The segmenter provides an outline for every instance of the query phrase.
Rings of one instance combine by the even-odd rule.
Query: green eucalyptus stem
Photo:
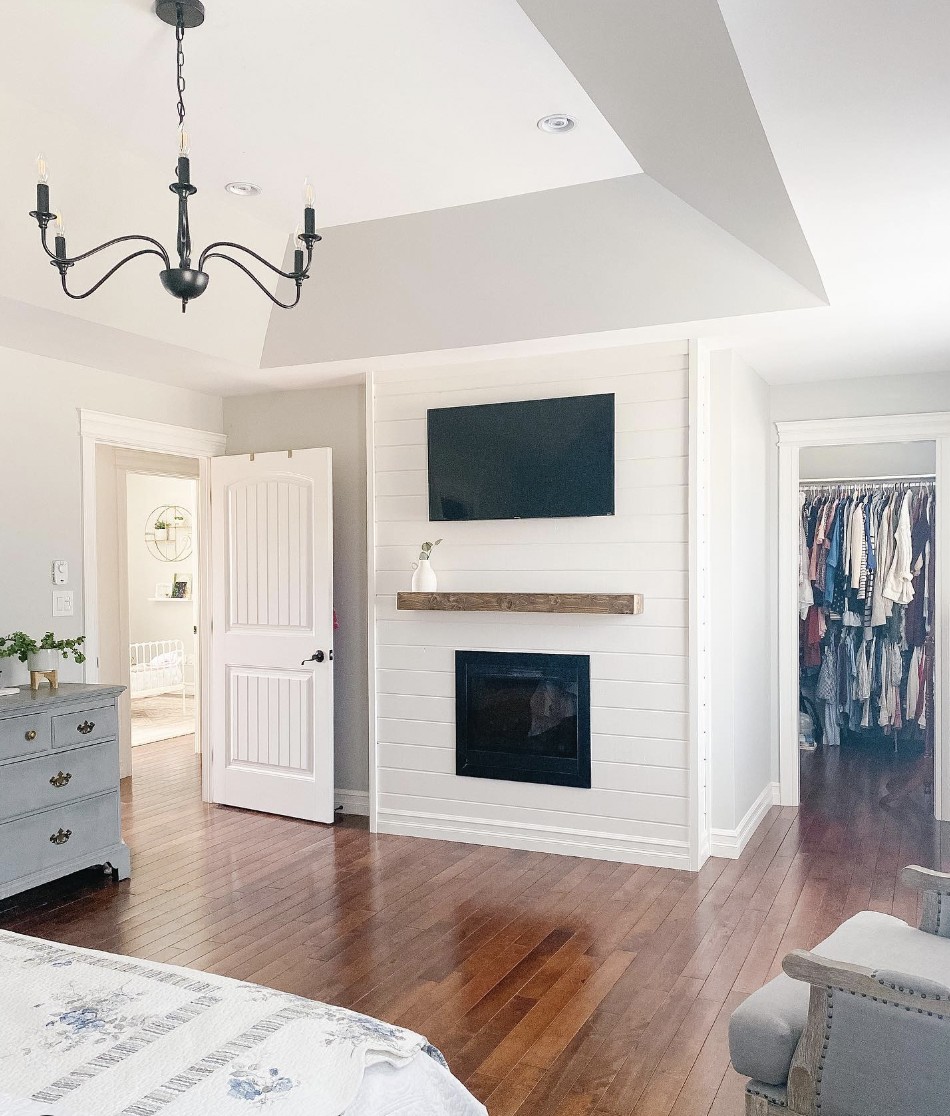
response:
[[[431,553],[435,546],[438,546],[443,540],[440,538],[433,542],[427,541],[422,543],[419,558],[421,560],[429,560],[431,556]]]

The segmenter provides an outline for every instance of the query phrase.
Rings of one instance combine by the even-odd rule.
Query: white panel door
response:
[[[212,458],[212,796],[215,803],[329,823],[334,817],[332,540],[331,450],[312,450]]]

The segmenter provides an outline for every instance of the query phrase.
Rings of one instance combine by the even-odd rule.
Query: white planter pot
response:
[[[413,574],[411,587],[413,592],[431,593],[437,591],[437,578],[429,559],[422,559],[418,562],[412,564]]]
[[[36,672],[47,672],[60,669],[61,661],[61,652],[53,650],[41,650],[33,654],[28,655],[28,670]]]
[[[167,528],[154,528],[154,537],[156,541],[166,541],[168,536]]]

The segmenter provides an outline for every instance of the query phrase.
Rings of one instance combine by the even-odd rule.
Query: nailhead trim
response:
[[[939,995],[928,996],[927,994],[915,988],[907,987],[883,980],[875,974],[875,979],[884,987],[912,996],[918,996],[923,1000],[931,999],[939,1002],[941,1001],[946,1002],[946,997]],[[905,1006],[903,1005],[893,1005],[896,1006]]]
[[[848,989],[838,988],[833,989],[828,987],[829,1003],[832,991],[840,992],[865,999],[869,999],[873,1002],[933,1018],[943,1021],[949,1017],[938,1011],[925,1010],[921,1007],[899,1004],[885,998],[881,998],[863,993],[858,993]],[[919,994],[912,991],[907,989],[908,994]],[[830,1029],[830,1010],[829,1013],[829,1020],[827,1029]],[[880,982],[885,988],[884,982]],[[926,997],[921,994],[924,1000]]]
[[[768,1100],[771,1105],[783,1108],[788,1108],[787,1101],[778,1100],[769,1094],[755,1088],[755,1082],[749,1081],[746,1087],[747,1094],[754,1096],[761,1097]]]

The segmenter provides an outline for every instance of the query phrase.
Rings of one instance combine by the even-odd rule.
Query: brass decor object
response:
[[[50,836],[49,841],[55,845],[63,845],[69,840],[72,834],[71,830],[64,830],[60,828],[57,833]]]
[[[67,785],[71,779],[71,773],[65,773],[61,770],[57,775],[50,778],[49,781],[51,785],[57,788],[61,788]]]
[[[30,688],[32,692],[38,692],[41,681],[44,677],[48,682],[50,687],[53,691],[58,689],[58,671],[55,669],[48,671],[30,671]]]
[[[80,734],[87,735],[93,731],[95,727],[95,723],[85,719],[82,723],[77,726],[77,730]]]
[[[35,729],[29,729],[25,734],[25,740],[30,743],[36,739],[37,733]]]

